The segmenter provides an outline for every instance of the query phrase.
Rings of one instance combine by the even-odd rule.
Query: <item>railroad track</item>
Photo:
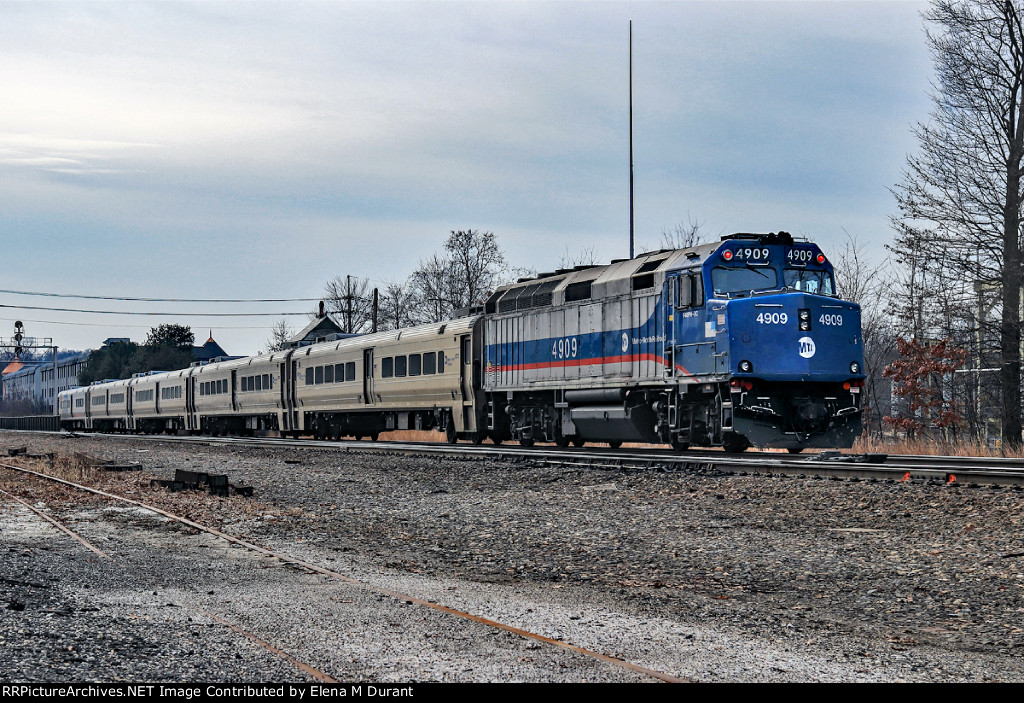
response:
[[[834,452],[794,455],[771,452],[748,452],[741,454],[729,454],[715,450],[697,450],[682,452],[656,448],[559,448],[554,446],[482,445],[400,441],[332,441],[309,439],[118,434],[114,435],[91,434],[87,436],[127,438],[140,441],[189,442],[216,445],[259,446],[281,448],[314,448],[348,452],[371,452],[456,457],[484,457],[564,465],[573,464],[598,468],[632,468],[668,471],[694,471],[749,475],[770,475],[860,480],[919,481],[944,484],[1024,487],[1024,459],[906,455],[856,455]]]
[[[440,612],[450,616],[505,632],[555,648],[560,648],[657,681],[672,683],[689,683],[693,681],[647,667],[567,642],[444,605],[438,602],[407,594],[341,573],[312,562],[270,549],[143,502],[7,463],[0,463],[0,469],[52,482],[113,501],[140,508],[213,536],[227,543],[276,560],[280,566],[301,569],[412,605]],[[248,630],[204,610],[196,610],[199,614],[226,627],[271,653],[285,660],[304,673],[321,682],[338,683],[332,676],[307,664]],[[0,489],[0,493],[14,500],[88,549],[105,559],[114,559],[68,527],[14,495]]]

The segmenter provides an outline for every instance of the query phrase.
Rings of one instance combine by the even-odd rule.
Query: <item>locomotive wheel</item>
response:
[[[370,440],[374,442],[378,441],[379,437],[379,433],[378,432],[374,432],[369,435]]]
[[[734,433],[728,433],[723,438],[723,450],[729,453],[740,453],[744,451],[751,445],[745,436]]]
[[[503,440],[503,438],[499,436],[492,436],[491,439],[493,445],[498,446],[502,444]]]
[[[672,448],[677,451],[687,451],[691,445],[687,442],[682,442],[677,439],[673,439],[670,443]]]
[[[789,447],[791,448],[787,448],[787,451],[792,454],[798,454],[802,452],[804,448],[802,447]]]
[[[521,438],[518,443],[523,447],[531,447],[535,445],[535,440],[531,437],[529,438]]]
[[[486,433],[478,431],[470,434],[470,439],[473,445],[479,445],[483,443],[484,439],[486,439]]]
[[[582,437],[576,436],[571,439],[571,444],[575,447],[580,448],[584,446],[586,442]]]
[[[613,449],[617,449],[621,446],[622,442],[620,441],[612,441],[608,442],[609,447]]]
[[[458,437],[453,418],[449,418],[445,428],[446,439],[449,444],[456,444],[458,441]]]
[[[554,442],[558,447],[563,448],[567,447],[571,439],[562,433],[561,423],[556,422],[554,429]]]

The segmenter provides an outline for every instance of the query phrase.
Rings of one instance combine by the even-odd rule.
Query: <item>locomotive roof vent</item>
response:
[[[763,244],[777,244],[792,245],[795,241],[790,233],[783,231],[776,233],[772,232],[767,234],[761,233],[735,233],[730,235],[726,235],[721,238],[722,241],[733,240],[756,240]]]

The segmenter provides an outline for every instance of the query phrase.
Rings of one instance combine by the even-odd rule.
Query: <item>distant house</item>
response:
[[[358,336],[354,334],[344,333],[341,327],[327,314],[315,318],[300,331],[288,339],[285,343],[288,348],[293,348],[310,345],[318,342],[335,340]]]

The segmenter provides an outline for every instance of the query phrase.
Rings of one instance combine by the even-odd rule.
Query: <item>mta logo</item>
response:
[[[798,340],[799,348],[799,355],[804,358],[810,358],[814,356],[816,349],[814,341],[809,337],[803,337]]]

